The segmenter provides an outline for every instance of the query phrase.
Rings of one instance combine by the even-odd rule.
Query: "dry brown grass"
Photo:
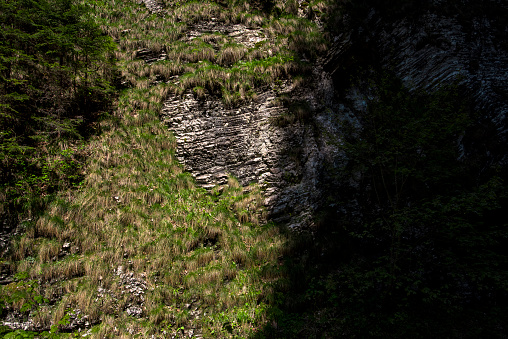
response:
[[[85,180],[79,191],[63,192],[50,208],[16,244],[13,250],[13,269],[30,273],[29,277],[44,282],[47,296],[54,296],[55,304],[42,306],[36,320],[47,326],[59,322],[70,309],[79,309],[97,324],[93,338],[163,336],[161,331],[170,327],[203,328],[206,334],[215,329],[218,337],[234,336],[223,330],[223,321],[235,323],[235,336],[244,337],[251,333],[253,324],[262,327],[263,316],[254,321],[255,308],[269,299],[258,297],[259,292],[268,297],[270,291],[268,283],[279,278],[281,273],[275,270],[261,272],[260,267],[277,261],[284,249],[286,239],[273,227],[259,227],[266,219],[261,191],[254,187],[243,188],[232,176],[222,191],[207,192],[197,187],[192,177],[175,160],[176,139],[158,119],[161,105],[168,95],[193,90],[199,98],[206,98],[208,94],[222,94],[226,104],[233,105],[250,100],[255,89],[286,77],[299,69],[287,47],[291,41],[298,44],[306,42],[288,36],[275,42],[274,37],[282,34],[291,35],[298,31],[313,32],[297,20],[269,18],[250,14],[251,4],[244,2],[226,10],[217,4],[204,2],[186,2],[177,8],[175,0],[166,2],[170,16],[151,16],[143,7],[130,2],[115,3],[107,1],[95,15],[107,32],[120,41],[115,55],[124,59],[118,63],[122,76],[133,85],[118,97],[110,118],[100,122],[102,133],[88,142]],[[240,23],[258,27],[272,22],[265,31],[267,42],[252,50],[233,44],[232,38],[219,34],[206,34],[190,41],[179,40],[192,25],[212,18],[221,23]],[[143,316],[140,320],[127,316],[123,310],[130,298],[120,293],[121,282],[113,270],[120,265],[137,276],[143,274],[147,286]],[[150,64],[134,58],[139,48],[148,48],[155,52],[165,51],[168,59]],[[238,323],[235,311],[250,304],[246,312],[253,315],[251,323]],[[198,318],[192,316],[185,305],[196,303],[211,316]],[[77,249],[71,255],[57,257],[64,242]],[[98,287],[109,289],[113,293],[96,302]],[[170,84],[156,83],[155,79],[166,81],[175,76]],[[115,10],[116,17],[105,15]],[[220,313],[222,321],[212,317]]]
[[[180,20],[186,22],[190,24],[196,23],[200,21],[208,21],[214,18],[223,18],[223,11],[221,11],[220,6],[214,3],[200,2],[191,2],[175,8],[173,12],[176,17]]]
[[[234,64],[245,56],[247,52],[248,51],[246,47],[242,45],[235,45],[233,46],[228,46],[223,49],[220,53],[217,58],[217,62],[222,65],[225,66],[229,66]]]
[[[184,65],[177,61],[172,60],[167,62],[161,62],[153,64],[150,68],[150,76],[159,75],[168,80],[171,76],[183,74],[185,71]]]
[[[38,259],[40,264],[42,264],[48,262],[54,258],[56,259],[56,257],[59,253],[61,248],[61,244],[59,242],[55,241],[47,240],[46,239],[42,241],[42,242],[38,247]]]
[[[228,42],[229,40],[226,36],[217,32],[217,33],[210,34],[212,33],[206,33],[199,37],[204,42],[209,44],[211,43],[217,45],[222,45]]]
[[[44,281],[50,281],[56,279],[63,279],[61,278],[70,279],[82,276],[85,274],[83,263],[81,260],[74,260],[70,259],[72,260],[67,260],[50,265],[37,265],[32,269],[31,274],[33,278],[38,278]]]

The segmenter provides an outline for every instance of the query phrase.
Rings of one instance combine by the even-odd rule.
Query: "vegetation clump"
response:
[[[109,108],[112,91],[111,83],[114,79],[114,68],[107,55],[114,49],[112,39],[104,35],[96,24],[86,16],[86,7],[67,1],[20,1],[0,2],[0,193],[0,215],[11,227],[22,219],[17,216],[40,210],[55,192],[80,184],[82,177],[82,168],[86,150],[82,140],[94,132],[98,117]]]
[[[305,65],[320,52],[327,48],[323,35],[317,26],[309,20],[301,18],[284,11],[264,13],[247,2],[230,2],[218,4],[213,2],[182,2],[176,3],[169,1],[165,5],[167,13],[163,18],[153,15],[144,20],[133,23],[118,20],[112,25],[103,23],[103,29],[108,31],[120,41],[121,52],[116,55],[121,59],[133,59],[133,54],[126,55],[124,51],[145,48],[157,53],[164,53],[164,60],[154,62],[149,68],[139,63],[130,69],[130,73],[125,75],[132,81],[133,76],[144,77],[149,69],[151,76],[163,76],[166,80],[171,76],[182,77],[181,81],[175,81],[172,90],[180,94],[198,87],[207,88],[208,94],[220,96],[228,106],[235,106],[255,96],[255,91],[274,82],[278,79],[289,77],[305,69]],[[230,24],[243,25],[241,29],[256,29],[263,38],[251,48],[235,40],[235,37],[219,33],[217,27]],[[190,29],[197,32],[197,36],[189,39],[183,34]],[[170,68],[160,65],[170,62]],[[137,29],[130,29],[132,24]]]

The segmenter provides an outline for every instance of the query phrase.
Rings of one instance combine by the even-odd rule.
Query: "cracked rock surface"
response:
[[[333,101],[333,85],[330,78],[316,67],[315,80],[304,89],[295,89],[289,81],[277,92],[273,89],[268,89],[259,93],[255,101],[237,108],[226,108],[219,99],[208,97],[204,100],[196,98],[191,94],[187,94],[182,97],[173,96],[166,101],[162,113],[163,119],[175,134],[177,141],[177,156],[187,171],[191,172],[199,184],[206,188],[227,183],[228,175],[234,175],[243,186],[255,182],[265,188],[266,198],[265,203],[273,217],[289,222],[293,227],[312,225],[311,214],[319,206],[320,194],[320,174],[326,158],[330,163],[341,153],[335,148],[329,146],[328,140],[315,131],[321,129],[331,135],[337,135],[339,122],[334,111],[329,108],[335,105]],[[277,102],[277,96],[286,93],[301,101],[309,103],[306,109],[312,112],[308,121],[295,121],[286,125],[277,124],[276,119],[281,116],[291,114],[288,109]],[[295,217],[287,218],[292,213]]]
[[[164,10],[163,6],[159,1],[155,0],[138,0],[138,3],[144,3],[144,4],[148,9],[151,13],[159,13],[163,11]]]
[[[208,97],[200,100],[191,94],[170,97],[165,103],[162,117],[177,138],[177,156],[202,186],[208,188],[225,183],[228,174],[235,175],[244,186],[255,181],[266,189],[266,204],[273,218],[285,221],[291,227],[312,226],[312,213],[324,205],[323,192],[333,186],[332,177],[322,173],[339,170],[345,161],[339,147],[341,136],[341,120],[354,118],[354,111],[365,110],[371,97],[366,89],[350,88],[340,94],[334,88],[334,80],[344,75],[337,71],[349,56],[365,46],[382,68],[393,70],[409,88],[433,91],[443,85],[457,82],[472,100],[475,107],[496,129],[499,137],[506,139],[508,103],[506,89],[508,85],[508,52],[506,44],[496,38],[508,35],[506,25],[502,26],[496,18],[474,13],[467,23],[452,14],[438,11],[420,14],[416,19],[387,19],[371,13],[364,27],[337,35],[326,59],[315,65],[311,79],[304,89],[296,89],[288,81],[283,87],[260,90],[256,101],[235,109],[227,109],[218,98]],[[276,99],[282,94],[307,102],[310,110],[310,118],[283,126],[272,123],[278,116],[290,114]],[[250,37],[244,27],[222,26],[209,21],[192,28],[188,40],[207,32],[220,31],[229,35],[241,37],[238,42],[247,45],[262,34],[253,33]],[[501,154],[496,161],[504,162]]]
[[[505,22],[508,15],[508,3],[504,1],[485,1],[481,7],[476,3],[478,10],[470,13],[467,6],[475,6],[475,1],[467,0],[463,1],[464,11],[450,10],[446,3],[437,1],[427,10],[409,17],[399,18],[386,18],[387,15],[371,10],[359,27],[346,22],[345,31],[336,36],[325,64],[325,69],[332,74],[332,78],[340,80],[344,75],[342,66],[347,63],[351,55],[375,61],[380,67],[394,72],[408,88],[433,92],[444,85],[455,84],[459,86],[463,96],[471,99],[474,110],[482,115],[481,124],[492,124],[492,129],[485,138],[500,138],[492,142],[504,145],[508,139],[508,122],[506,118],[508,111],[508,46],[506,42],[508,38],[508,27]],[[499,154],[493,161],[506,164],[508,160],[507,155]]]

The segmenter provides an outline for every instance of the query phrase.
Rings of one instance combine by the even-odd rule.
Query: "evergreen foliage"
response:
[[[103,34],[87,17],[87,9],[68,0],[22,0],[4,1],[0,2],[0,178],[2,195],[0,213],[16,214],[39,208],[34,206],[30,207],[39,197],[47,195],[62,187],[79,183],[79,164],[83,153],[74,141],[85,138],[91,125],[97,118],[99,112],[107,108],[110,91],[111,67],[106,54],[112,49],[112,40]],[[75,147],[68,147],[69,143],[73,143]]]

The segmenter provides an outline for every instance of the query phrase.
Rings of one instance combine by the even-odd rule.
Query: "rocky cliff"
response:
[[[501,2],[487,2],[477,11],[470,13],[472,2],[453,10],[449,5],[436,2],[417,12],[410,8],[395,14],[375,6],[358,13],[344,11],[340,20],[340,30],[336,28],[331,49],[312,66],[312,74],[302,87],[289,82],[271,87],[259,92],[255,101],[238,109],[226,109],[217,97],[198,98],[191,94],[166,100],[163,116],[170,129],[174,131],[178,141],[178,155],[183,164],[203,186],[208,188],[224,183],[228,175],[237,176],[244,185],[254,182],[262,184],[266,189],[266,204],[273,217],[284,220],[293,226],[312,226],[312,213],[323,206],[323,189],[330,190],[330,178],[322,174],[340,168],[345,161],[340,150],[341,127],[343,119],[354,119],[356,112],[365,110],[372,95],[367,85],[347,81],[355,68],[391,71],[413,90],[433,91],[447,84],[457,84],[465,97],[469,97],[473,104],[472,109],[481,112],[475,134],[463,139],[464,153],[483,152],[490,162],[506,163],[506,151],[502,146],[506,138],[508,63],[506,39],[508,32],[503,20],[508,14],[507,5]],[[207,32],[222,31],[247,45],[261,41],[262,29],[253,32],[242,26],[221,27],[212,25],[197,27],[194,37]],[[297,118],[287,105],[281,104],[281,97],[294,101],[304,102],[304,119]]]
[[[99,124],[104,131],[89,147],[93,150],[83,186],[65,194],[15,242],[12,264],[1,264],[0,281],[14,297],[1,297],[0,306],[6,301],[3,324],[16,329],[43,331],[58,323],[63,331],[87,331],[83,336],[208,337],[411,337],[414,332],[434,337],[493,337],[506,331],[501,319],[506,312],[506,226],[503,208],[508,204],[503,176],[506,181],[507,39],[508,6],[502,1],[394,1],[388,5],[376,0],[324,2],[288,1],[257,1],[237,7],[235,2],[187,2],[145,0],[134,3],[110,3],[104,17],[122,17],[122,25],[107,24],[103,27],[117,42],[123,89],[114,115]],[[466,107],[429,99],[450,83]],[[328,39],[328,51],[303,45],[303,33],[318,33]],[[264,219],[264,215],[288,228],[305,234],[286,233]],[[252,69],[273,74],[271,84],[253,75]],[[17,290],[25,287],[29,303],[22,307]],[[466,128],[459,121],[463,115],[474,120]],[[397,83],[396,89],[382,87],[382,81]],[[437,102],[444,110],[427,107]],[[378,134],[376,122],[385,123]],[[10,238],[0,233],[0,243]],[[116,11],[118,5],[129,12]],[[269,66],[249,67],[256,63]]]
[[[505,21],[508,11],[507,3],[500,1],[465,1],[461,5],[441,2],[432,2],[417,12],[418,8],[405,9],[392,17],[386,8],[383,12],[378,7],[362,13],[366,16],[358,26],[351,27],[347,14],[344,19],[345,25],[351,28],[335,38],[326,69],[339,78],[341,63],[346,62],[354,55],[367,62],[392,71],[410,88],[433,91],[445,84],[455,83],[462,88],[464,97],[470,97],[474,105],[473,109],[483,114],[482,124],[493,124],[499,137],[505,140],[507,128],[506,118],[507,108],[507,94],[506,89],[508,69],[507,48],[506,42],[508,31]]]

